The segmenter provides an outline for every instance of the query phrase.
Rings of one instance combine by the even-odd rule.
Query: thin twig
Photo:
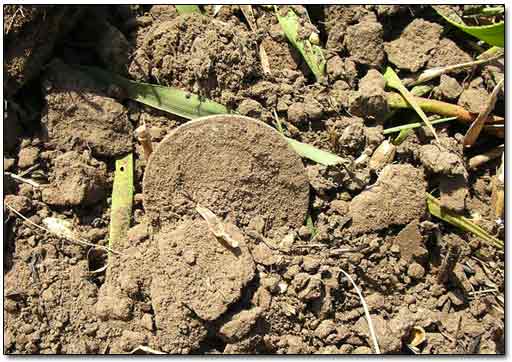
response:
[[[38,183],[30,179],[27,179],[10,172],[3,172],[7,175],[16,180],[20,182],[26,183],[36,188],[40,188],[43,186]]]
[[[340,267],[340,271],[349,279],[360,298],[365,314],[367,321],[371,337],[374,345],[375,353],[377,354],[381,354],[379,346],[371,318],[366,302],[360,290],[350,275],[342,269]]]
[[[89,242],[82,240],[74,239],[63,235],[57,234],[44,227],[33,222],[18,211],[8,204],[4,202],[4,205],[14,213],[25,221],[29,224],[43,231],[47,232],[60,238],[65,240],[85,246],[106,250],[119,255],[123,255],[119,252],[115,251],[110,248],[104,246],[93,244]]]
[[[23,177],[35,170],[39,168],[40,166],[40,164],[36,164],[21,172],[18,175],[18,176]]]

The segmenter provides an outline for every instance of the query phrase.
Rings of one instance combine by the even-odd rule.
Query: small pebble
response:
[[[186,263],[190,265],[194,265],[196,260],[196,257],[194,251],[190,250],[186,250],[183,254],[183,257]]]
[[[413,263],[409,265],[408,270],[408,275],[413,279],[421,279],[425,274],[425,269],[419,264],[417,263]]]

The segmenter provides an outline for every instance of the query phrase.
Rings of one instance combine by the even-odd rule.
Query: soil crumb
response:
[[[63,206],[91,205],[103,199],[106,195],[107,177],[106,166],[103,162],[93,159],[88,152],[80,153],[74,151],[70,151],[55,159],[53,179],[50,186],[43,189],[42,194],[43,201],[50,205]]]
[[[398,68],[415,72],[422,68],[430,58],[432,50],[436,48],[439,42],[440,36],[443,29],[440,25],[421,19],[415,19],[406,27],[399,38],[384,45],[389,61],[398,67]]]
[[[357,233],[361,233],[381,230],[393,225],[403,225],[415,219],[421,218],[425,214],[426,208],[426,184],[424,180],[423,172],[409,165],[388,165],[382,171],[375,185],[353,198],[350,205],[350,215],[352,218],[352,230]]]
[[[55,60],[49,65],[43,81],[46,103],[42,118],[44,138],[57,148],[68,151],[73,150],[80,151],[90,149],[95,156],[107,156],[111,157],[130,152],[132,148],[133,127],[128,118],[126,108],[115,100],[106,96],[104,91],[91,79],[80,71],[59,61]]]

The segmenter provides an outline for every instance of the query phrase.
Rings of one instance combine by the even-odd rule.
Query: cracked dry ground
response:
[[[413,354],[407,344],[412,330],[423,327],[426,338],[416,352],[428,354],[465,353],[504,353],[504,254],[475,237],[429,215],[424,193],[436,191],[444,207],[471,219],[502,239],[504,230],[497,227],[490,208],[491,180],[499,163],[494,160],[477,169],[468,168],[468,158],[499,144],[495,138],[484,134],[471,152],[463,152],[461,141],[467,127],[452,122],[436,127],[442,148],[426,128],[417,129],[397,148],[394,162],[377,172],[366,162],[354,163],[362,154],[371,155],[384,140],[383,129],[393,125],[384,119],[389,109],[383,98],[382,71],[390,64],[404,80],[425,69],[469,61],[479,54],[463,34],[448,30],[429,6],[377,5],[307,6],[313,23],[318,26],[327,61],[327,82],[317,83],[299,54],[288,42],[272,12],[255,8],[256,31],[252,31],[238,6],[223,6],[212,21],[213,7],[205,5],[203,14],[179,15],[173,5],[60,6],[4,6],[4,94],[8,107],[4,125],[4,171],[30,178],[44,187],[18,182],[4,172],[4,208],[4,353],[22,354],[53,353],[84,354],[129,353],[143,345],[165,353],[224,354],[368,354],[374,351],[361,301],[341,269],[350,274],[365,296],[381,352]],[[274,111],[286,125],[290,137],[337,154],[347,161],[345,167],[326,167],[296,156],[281,138],[257,136],[259,131],[238,129],[184,139],[176,150],[166,137],[188,121],[123,98],[115,89],[99,86],[75,65],[94,65],[139,81],[177,87],[211,99],[274,127]],[[48,216],[71,221],[74,233],[92,243],[107,246],[115,159],[131,151],[135,154],[134,205],[129,233],[116,248],[123,256],[110,255],[107,272],[89,273],[106,264],[106,253],[66,241],[37,229],[13,212],[13,208],[39,226]],[[504,77],[504,66],[498,62],[432,79],[429,97],[457,104],[478,113],[498,81]],[[236,253],[218,241],[195,211],[190,198],[201,201],[225,221],[243,243]],[[161,146],[165,156],[149,166],[133,133],[142,123],[148,125],[155,150]],[[443,260],[456,248],[459,252],[453,272],[441,279]],[[264,73],[257,50],[264,44],[272,73]],[[504,93],[498,95],[497,114],[504,113]],[[310,214],[314,230],[303,221]],[[190,156],[170,159],[166,153]]]

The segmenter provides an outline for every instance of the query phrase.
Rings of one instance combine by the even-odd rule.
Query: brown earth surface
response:
[[[393,162],[374,165],[383,140],[393,140],[382,130],[409,122],[413,113],[403,109],[391,116],[382,73],[389,64],[405,80],[426,69],[474,60],[482,50],[464,34],[450,27],[428,6],[382,5],[307,5],[312,24],[301,23],[301,34],[319,33],[319,44],[325,48],[327,79],[317,83],[297,50],[290,45],[272,9],[253,6],[254,24],[249,24],[240,5],[224,5],[214,17],[214,6],[202,6],[203,14],[179,15],[174,5],[46,6],[4,5],[4,87],[6,110],[4,133],[4,354],[105,354],[162,352],[176,354],[369,354],[375,352],[361,300],[343,271],[349,274],[364,295],[381,352],[391,354],[502,354],[505,350],[504,252],[429,214],[424,193],[434,194],[445,209],[466,217],[503,241],[505,225],[497,223],[491,204],[492,185],[499,158],[472,169],[467,160],[504,142],[484,133],[472,149],[464,149],[461,142],[468,127],[451,121],[437,126],[438,141],[426,127],[416,129],[395,150]],[[134,80],[177,87],[223,104],[243,116],[217,116],[193,122],[127,99],[122,89],[101,83],[78,66],[94,66],[120,73]],[[504,76],[504,62],[498,61],[431,79],[428,97],[460,105],[472,112],[480,112],[493,88]],[[134,156],[134,195],[130,230],[107,252],[115,160],[131,151]],[[298,156],[275,129],[277,115],[287,136],[338,155],[344,161],[336,166],[324,166]],[[60,219],[82,243],[72,242],[33,225],[48,226]],[[148,161],[133,131],[145,123],[153,142],[153,153]],[[412,349],[408,344],[413,329],[425,331],[425,341]],[[196,211],[199,204],[217,216],[215,225]],[[504,116],[505,102],[501,91],[494,114]],[[269,71],[262,65],[262,47],[268,57]],[[306,8],[292,6],[300,14]],[[459,12],[470,7],[453,6]]]

